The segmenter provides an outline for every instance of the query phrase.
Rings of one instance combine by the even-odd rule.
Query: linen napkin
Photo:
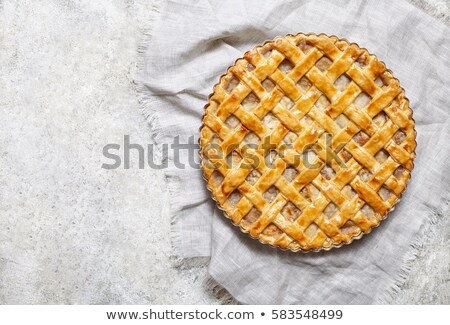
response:
[[[148,119],[156,144],[196,143],[204,106],[214,85],[230,65],[246,51],[267,40],[290,33],[305,32],[325,33],[354,41],[379,57],[401,82],[412,107],[417,131],[417,155],[411,181],[395,211],[370,234],[348,246],[326,252],[304,254],[281,251],[261,244],[243,234],[215,208],[198,165],[188,163],[192,158],[185,149],[176,156],[170,150],[167,157],[170,163],[166,173],[171,203],[172,239],[175,255],[185,258],[204,256],[211,257],[209,268],[210,275],[240,302],[252,304],[364,304],[388,302],[407,273],[409,263],[436,218],[448,208],[449,195],[450,125],[450,29],[404,1],[260,1],[255,0],[233,1],[200,0],[195,2],[169,1],[160,5],[141,52],[141,72],[138,85],[144,113]],[[185,164],[184,168],[175,167],[174,160]]]

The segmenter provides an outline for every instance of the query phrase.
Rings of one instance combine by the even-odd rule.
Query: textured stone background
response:
[[[133,143],[150,144],[150,135],[147,123],[141,113],[133,81],[137,72],[137,47],[143,36],[142,30],[148,26],[152,3],[144,0],[130,0],[72,1],[0,0],[0,111],[1,115],[0,142],[0,304],[69,304],[122,304],[221,303],[232,302],[224,291],[213,287],[208,280],[206,268],[202,266],[187,266],[170,257],[168,198],[162,173],[148,168],[140,171],[135,164],[128,170],[120,169],[112,171],[102,169],[102,147],[108,143],[123,143],[123,134],[129,134]],[[411,272],[395,298],[397,303],[450,303],[450,218],[443,218],[435,228],[434,238],[426,240],[411,268]],[[442,0],[422,0],[413,2],[450,26],[450,2]]]

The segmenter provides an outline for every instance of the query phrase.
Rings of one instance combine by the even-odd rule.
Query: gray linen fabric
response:
[[[162,8],[152,27],[146,47],[143,51],[143,66],[139,86],[144,111],[150,121],[156,143],[173,143],[174,136],[180,136],[183,141],[198,133],[206,100],[214,85],[229,66],[246,51],[267,40],[290,33],[305,32],[324,33],[341,37],[357,43],[379,57],[400,81],[413,108],[418,136],[417,156],[411,182],[396,210],[373,232],[350,245],[327,252],[303,254],[280,251],[261,244],[243,234],[215,208],[198,168],[190,167],[179,169],[173,166],[166,170],[172,209],[172,238],[176,255],[183,257],[211,256],[209,273],[240,302],[256,304],[367,304],[388,301],[408,268],[407,262],[414,256],[415,245],[425,236],[433,218],[448,207],[450,176],[448,172],[450,156],[449,136],[450,132],[450,29],[406,2],[393,1],[212,1],[200,0],[194,2],[170,1]],[[185,151],[179,159],[187,164],[188,156]],[[169,161],[173,161],[173,155],[169,153]]]

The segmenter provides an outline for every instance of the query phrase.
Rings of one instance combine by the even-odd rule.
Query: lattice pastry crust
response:
[[[209,99],[202,122],[200,141],[203,173],[213,197],[228,217],[245,232],[265,243],[294,251],[305,251],[327,249],[349,243],[376,227],[398,201],[407,184],[413,165],[416,135],[411,110],[398,81],[378,58],[357,45],[333,36],[309,34],[297,34],[275,39],[246,53],[220,79]]]

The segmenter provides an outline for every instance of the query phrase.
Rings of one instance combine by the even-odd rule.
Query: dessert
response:
[[[206,105],[199,140],[203,174],[213,198],[233,223],[263,243],[294,251],[317,251],[347,244],[378,226],[398,201],[409,180],[415,154],[415,132],[411,109],[399,82],[377,57],[357,45],[333,36],[299,33],[269,41],[246,53],[220,79]]]

